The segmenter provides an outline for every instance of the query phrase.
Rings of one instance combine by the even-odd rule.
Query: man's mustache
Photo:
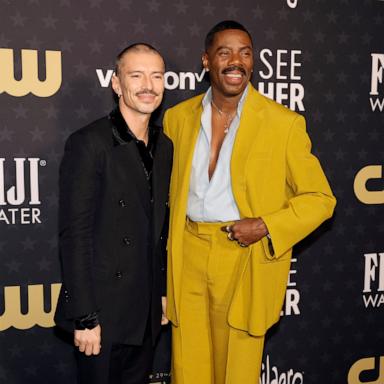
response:
[[[228,67],[223,70],[222,73],[223,74],[227,74],[229,72],[235,71],[239,71],[243,74],[246,75],[246,72],[244,68],[239,66],[234,65],[229,67]]]
[[[160,95],[152,90],[147,89],[143,89],[143,90],[136,93],[136,95],[142,95],[149,94],[154,96],[158,96]]]

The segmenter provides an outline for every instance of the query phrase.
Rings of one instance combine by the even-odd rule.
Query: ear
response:
[[[207,52],[203,53],[202,58],[202,64],[204,68],[208,73],[209,71],[209,62],[207,53],[205,53]]]
[[[115,93],[120,97],[121,93],[120,81],[117,75],[114,73],[112,77],[112,87]]]

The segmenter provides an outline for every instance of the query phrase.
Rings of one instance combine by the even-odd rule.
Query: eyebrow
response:
[[[215,50],[218,51],[222,49],[233,49],[232,47],[223,45],[221,46],[220,46]],[[248,49],[252,50],[253,49],[252,46],[247,45],[242,47],[241,46],[240,50]]]
[[[129,71],[125,72],[128,74],[139,73],[144,73],[144,71],[138,70],[131,70],[133,71]],[[151,74],[163,74],[166,72],[164,71],[155,71],[151,72]]]

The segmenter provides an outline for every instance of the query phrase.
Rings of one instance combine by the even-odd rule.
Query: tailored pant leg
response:
[[[78,349],[75,350],[76,361],[77,365],[77,384],[109,384],[109,371],[111,355],[111,351],[112,345],[109,343],[103,343],[100,354],[98,355],[87,356],[83,353],[78,351]]]
[[[231,327],[229,338],[227,367],[225,384],[259,384],[259,380],[261,367],[264,343],[264,336],[259,337],[251,336],[246,332],[232,328]]]
[[[235,242],[230,242],[220,228],[226,224],[199,223],[187,222],[184,238],[183,269],[179,327],[173,327],[173,355],[172,384],[259,384],[259,378],[264,338],[254,337],[243,331],[230,327],[227,320],[229,307],[239,278],[247,260],[248,248],[242,248]]]
[[[210,243],[208,236],[200,238],[187,230],[184,233],[183,273],[182,284],[181,303],[179,319],[179,327],[172,326],[172,384],[207,384],[212,383],[212,366],[211,339],[208,310],[208,299],[206,269],[208,258]]]

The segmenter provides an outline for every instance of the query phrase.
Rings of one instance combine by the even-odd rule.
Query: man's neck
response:
[[[148,129],[150,117],[152,115],[148,114],[140,113],[128,108],[121,102],[119,104],[120,111],[126,123],[137,139],[144,141],[147,145],[148,141]]]
[[[242,96],[243,92],[238,95],[234,96],[228,96],[224,95],[219,91],[215,88],[212,87],[212,99],[215,105],[223,112],[227,114],[234,112],[237,108],[239,102]]]

